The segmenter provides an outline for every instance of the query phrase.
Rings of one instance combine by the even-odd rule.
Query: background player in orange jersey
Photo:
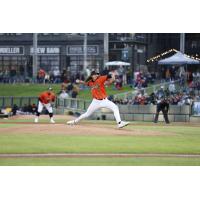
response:
[[[86,81],[77,80],[76,82],[82,84],[84,84],[92,88],[91,89],[93,99],[86,112],[76,119],[74,120],[69,121],[66,123],[70,125],[74,125],[76,124],[81,120],[90,116],[92,113],[101,108],[107,108],[113,111],[117,124],[118,128],[123,128],[123,127],[128,125],[129,123],[130,122],[125,122],[121,120],[120,114],[119,111],[118,106],[111,101],[107,99],[107,96],[105,88],[105,82],[109,80],[110,81],[114,81],[114,77],[113,77],[110,75],[101,76],[97,73],[94,71],[93,70],[91,74],[89,77]]]
[[[36,115],[34,122],[37,123],[38,123],[39,119],[39,117],[43,109],[43,107],[45,107],[49,113],[50,121],[50,123],[55,123],[54,119],[53,118],[53,110],[52,105],[51,103],[55,101],[56,97],[54,93],[52,92],[52,88],[49,88],[48,91],[46,91],[42,93],[39,95],[38,104]]]

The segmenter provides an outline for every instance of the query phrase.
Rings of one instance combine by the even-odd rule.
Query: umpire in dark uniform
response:
[[[169,104],[169,100],[165,97],[164,96],[159,99],[157,101],[156,115],[155,116],[154,123],[157,123],[158,121],[158,119],[160,111],[162,111],[166,124],[169,124],[170,123],[168,118]]]

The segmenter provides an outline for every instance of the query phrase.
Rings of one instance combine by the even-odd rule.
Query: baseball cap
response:
[[[91,76],[95,75],[99,75],[99,73],[95,71],[92,71],[90,75]]]

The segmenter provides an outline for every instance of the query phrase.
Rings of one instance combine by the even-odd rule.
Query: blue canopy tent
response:
[[[167,58],[163,59],[158,62],[159,65],[179,65],[177,66],[185,65],[186,67],[186,73],[187,71],[187,65],[190,64],[200,64],[200,61],[196,60],[197,59],[190,58],[186,55],[181,52],[178,51],[178,52],[171,56]]]
[[[161,60],[157,63],[160,65],[182,65],[187,64],[185,65],[190,64],[200,64],[200,62],[198,60],[190,58],[184,54],[180,52],[178,52],[172,56],[169,57]]]

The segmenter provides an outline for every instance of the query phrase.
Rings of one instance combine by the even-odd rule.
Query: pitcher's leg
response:
[[[67,124],[72,124],[77,123],[81,120],[88,117],[95,111],[99,109],[100,107],[99,103],[95,100],[93,100],[89,106],[86,112],[81,115],[76,119],[71,121],[68,121]]]
[[[107,108],[113,111],[114,115],[115,118],[117,123],[120,123],[121,121],[121,119],[118,106],[111,101],[107,99],[103,102],[103,107]]]
[[[113,111],[115,119],[116,119],[117,124],[118,128],[122,128],[128,125],[129,123],[130,122],[122,121],[121,120],[121,119],[118,106],[111,101],[110,102],[107,98],[103,103],[102,101],[102,107],[108,108],[109,109]]]
[[[89,106],[86,112],[84,113],[76,119],[75,118],[75,123],[77,123],[81,120],[85,118],[87,118],[98,109],[101,107],[97,104],[92,102]]]

